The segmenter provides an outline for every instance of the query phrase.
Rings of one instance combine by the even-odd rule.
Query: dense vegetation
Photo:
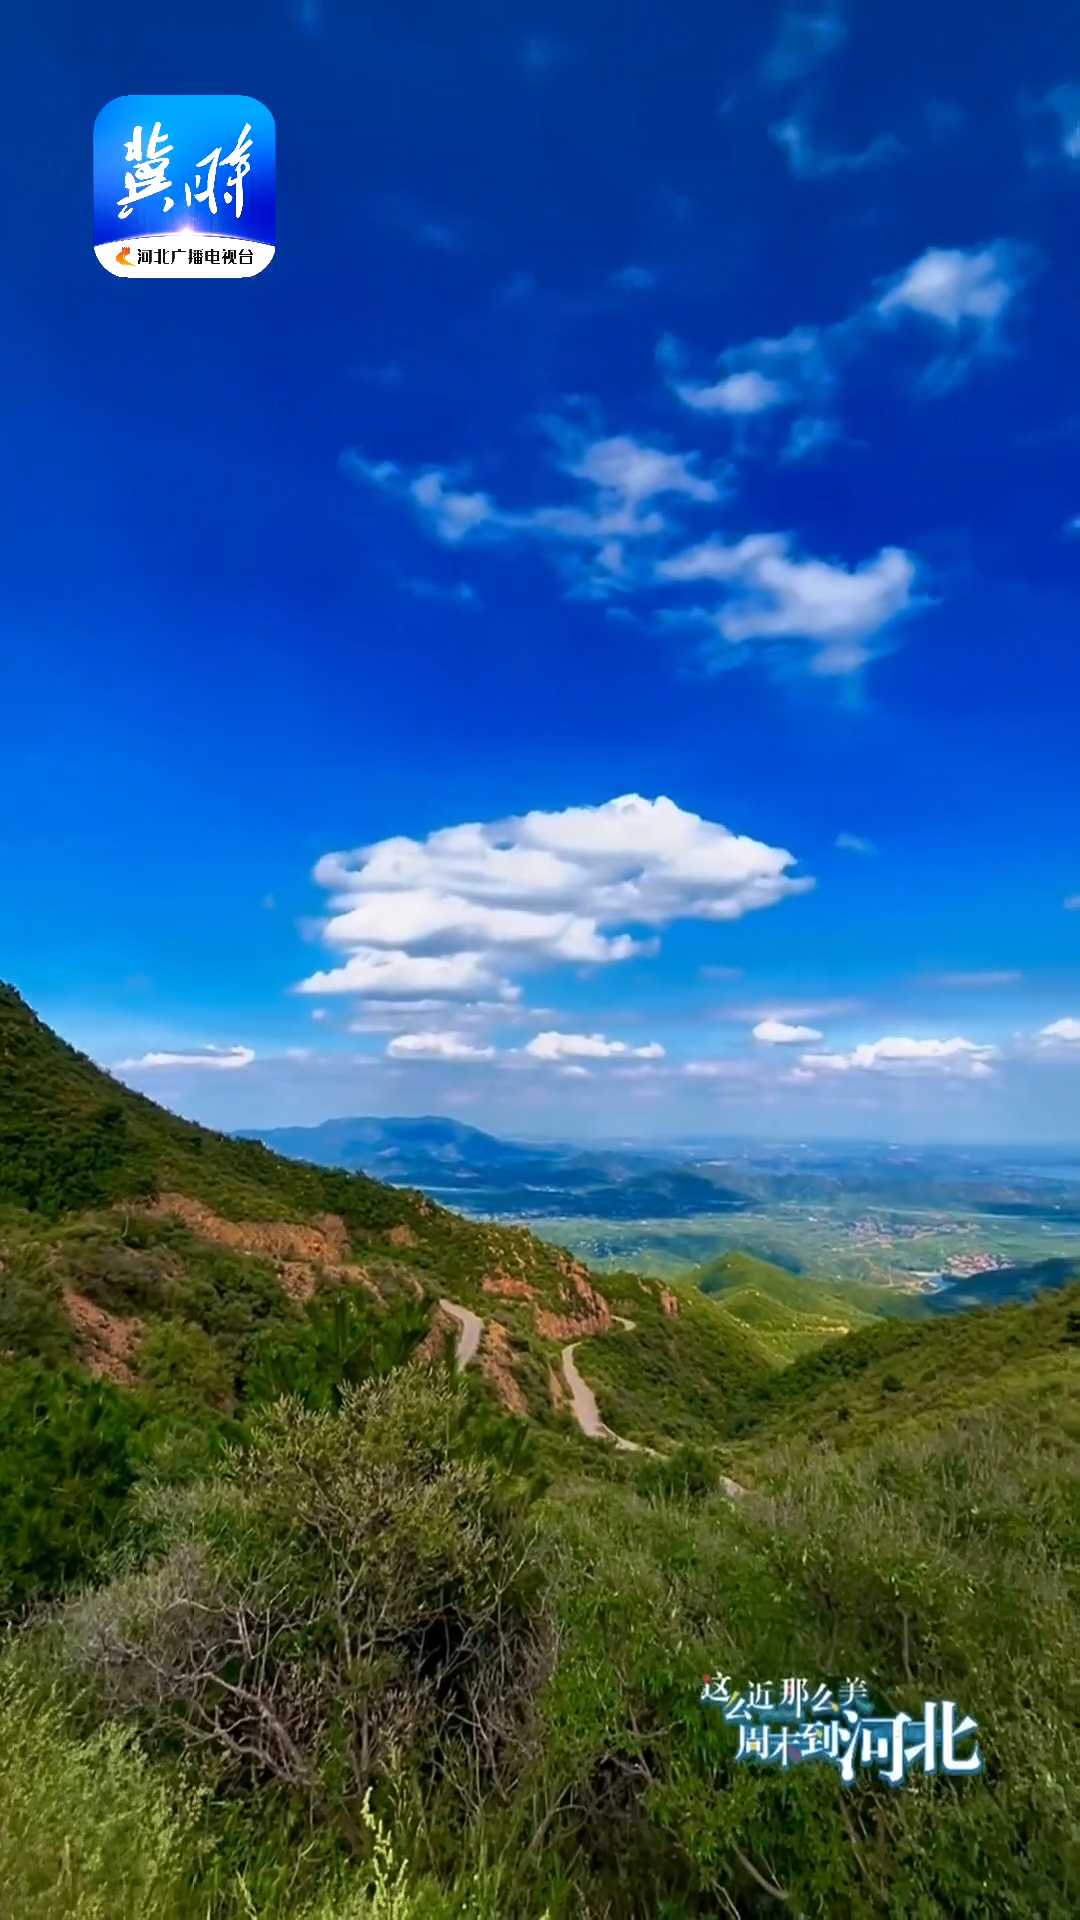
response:
[[[0,1659],[0,1920],[701,1920],[712,1915],[1067,1916],[1080,1905],[1080,1794],[1073,1765],[1080,1710],[1080,1287],[1012,1307],[915,1323],[872,1320],[838,1290],[737,1258],[713,1274],[714,1297],[625,1274],[594,1280],[597,1300],[635,1324],[582,1337],[577,1357],[613,1427],[657,1451],[625,1455],[582,1438],[548,1392],[562,1334],[536,1317],[572,1311],[575,1271],[527,1234],[457,1221],[422,1199],[226,1140],[160,1113],[63,1048],[10,993],[0,1009],[0,1603],[9,1631]],[[918,1713],[925,1698],[952,1698],[979,1723],[983,1778],[843,1786],[829,1767],[782,1773],[735,1764],[733,1729],[698,1703],[703,1670],[750,1678],[865,1676],[883,1710]],[[218,1241],[152,1203],[159,1193],[185,1193],[229,1221],[344,1222],[355,1270],[314,1257],[291,1294],[278,1255]],[[417,1364],[416,1348],[442,1293],[496,1322],[529,1418],[508,1416],[488,1375]]]

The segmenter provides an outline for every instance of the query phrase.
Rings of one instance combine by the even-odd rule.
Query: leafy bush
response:
[[[197,1325],[180,1320],[160,1321],[148,1328],[141,1345],[139,1357],[140,1380],[155,1393],[160,1408],[167,1413],[192,1413],[208,1408],[224,1410],[231,1401],[233,1374],[226,1357],[206,1332]]]
[[[458,1804],[473,1804],[514,1777],[525,1747],[530,1704],[544,1666],[543,1608],[517,1527],[484,1468],[452,1457],[457,1397],[450,1385],[410,1370],[343,1392],[338,1414],[281,1401],[254,1419],[248,1447],[231,1455],[220,1480],[154,1496],[164,1548],[151,1566],[71,1605],[66,1624],[67,1657],[98,1684],[106,1711],[135,1718],[147,1733],[214,1756],[222,1778],[249,1785],[275,1780],[331,1818],[359,1846],[359,1809],[368,1786],[409,1766],[444,1786]]]

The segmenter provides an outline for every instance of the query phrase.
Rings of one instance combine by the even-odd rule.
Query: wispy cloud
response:
[[[1044,166],[1056,162],[1071,166],[1080,165],[1080,84],[1062,83],[1050,89],[1038,99],[1022,99],[1021,107],[1028,121],[1030,135],[1027,150],[1029,165]]]
[[[138,1057],[125,1059],[115,1063],[112,1070],[118,1072],[155,1071],[177,1069],[204,1069],[222,1071],[245,1069],[255,1061],[256,1055],[252,1049],[238,1045],[226,1048],[211,1046],[190,1052],[149,1051]]]
[[[413,1031],[400,1034],[388,1043],[386,1053],[389,1058],[420,1061],[461,1062],[482,1062],[491,1060],[496,1056],[494,1047],[477,1045],[467,1037],[455,1031]]]
[[[849,151],[827,148],[817,141],[804,120],[792,116],[769,127],[770,138],[785,154],[791,174],[799,180],[817,180],[847,173],[860,173],[893,163],[903,157],[905,150],[898,138],[890,132],[879,134],[860,149]]]
[[[703,664],[718,669],[729,663],[730,651],[754,642],[801,642],[810,646],[809,669],[819,675],[843,675],[857,671],[884,648],[886,628],[914,607],[916,570],[914,559],[901,549],[888,548],[852,568],[815,558],[794,556],[788,535],[751,535],[731,545],[714,538],[660,563],[657,573],[669,582],[713,584],[723,594],[719,608],[697,605],[667,618],[692,622],[713,636],[703,649]]]
[[[1059,1019],[1043,1027],[1040,1031],[1039,1038],[1044,1043],[1063,1043],[1070,1046],[1080,1045],[1080,1019],[1068,1016]]]
[[[766,86],[774,88],[788,87],[805,79],[819,66],[839,52],[847,38],[847,23],[838,7],[823,6],[816,9],[792,8],[784,12],[773,40],[761,63],[760,76]]]

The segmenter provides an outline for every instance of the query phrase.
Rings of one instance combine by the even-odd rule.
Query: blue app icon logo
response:
[[[104,268],[118,278],[249,278],[265,270],[274,256],[276,240],[275,124],[269,109],[249,95],[120,95],[101,109],[95,122],[93,141],[94,252]]]

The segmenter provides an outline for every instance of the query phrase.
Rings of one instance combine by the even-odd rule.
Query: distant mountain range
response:
[[[589,1151],[568,1143],[509,1142],[453,1120],[432,1116],[404,1119],[384,1119],[364,1116],[330,1120],[317,1126],[248,1131],[237,1137],[257,1140],[284,1156],[365,1173],[391,1184],[415,1187],[473,1214],[538,1219],[570,1215],[614,1220],[661,1219],[739,1212],[752,1204],[752,1195],[722,1178],[725,1170],[688,1166],[680,1158],[632,1148]]]

